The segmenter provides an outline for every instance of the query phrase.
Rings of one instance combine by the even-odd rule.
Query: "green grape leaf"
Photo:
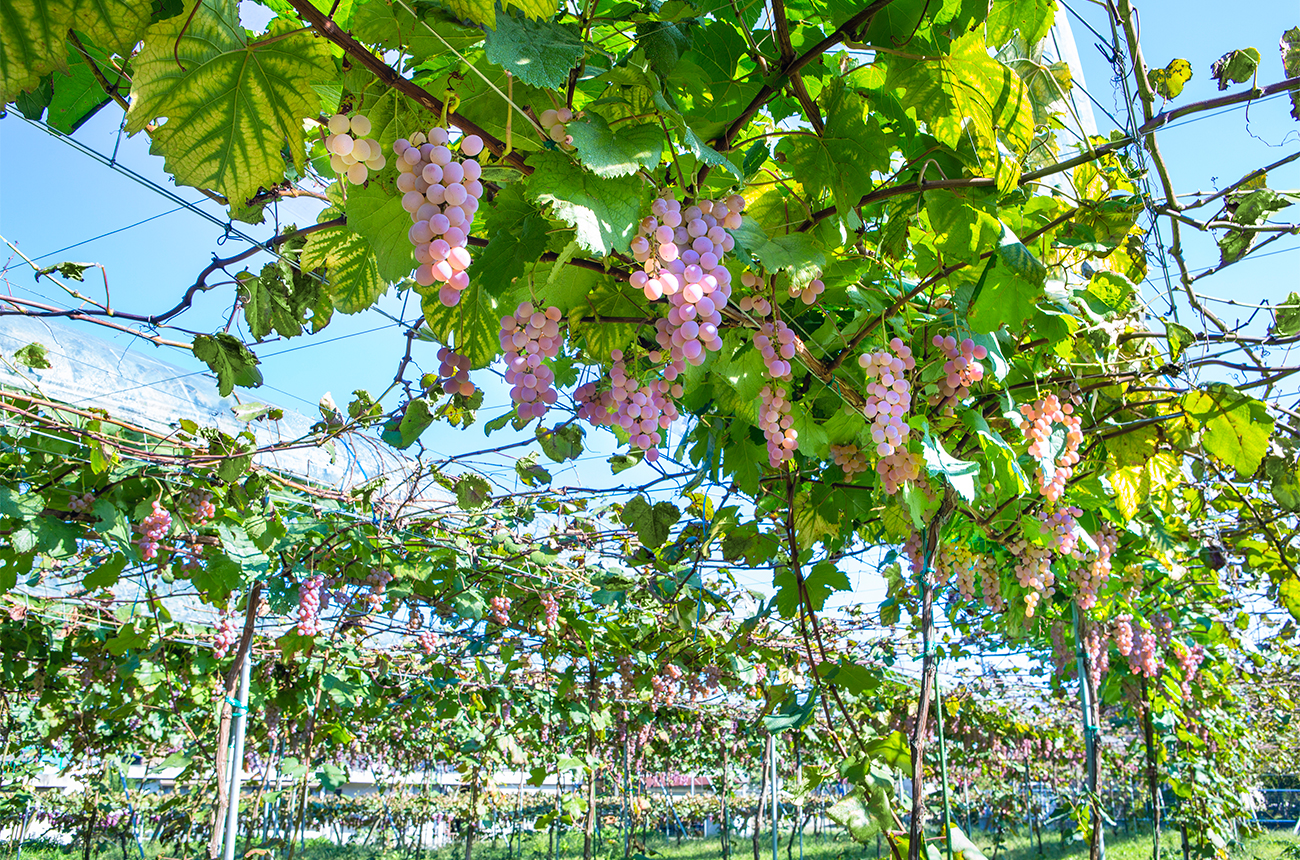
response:
[[[455,485],[455,489],[458,505],[463,509],[470,511],[480,510],[490,503],[492,494],[490,485],[486,479],[474,473],[466,473],[458,478]]]
[[[1193,70],[1190,62],[1184,59],[1174,59],[1163,69],[1150,69],[1147,74],[1148,80],[1153,89],[1166,100],[1178,97],[1181,93],[1185,85],[1193,76]]]
[[[588,112],[566,126],[581,163],[597,175],[608,178],[630,175],[642,169],[653,169],[661,162],[665,141],[662,129],[649,123],[623,124],[615,132],[599,114]]]
[[[237,203],[284,181],[286,165],[283,153],[287,145],[290,163],[300,168],[305,160],[304,119],[319,115],[322,100],[311,85],[334,76],[334,63],[325,41],[308,32],[290,32],[288,21],[281,21],[259,45],[241,27],[236,0],[196,0],[187,6],[187,13],[152,26],[133,65],[132,104],[127,114],[127,131],[133,135],[161,116],[168,120],[153,131],[151,152],[161,155],[178,183],[218,191]]]
[[[654,549],[663,545],[670,535],[672,526],[680,519],[681,511],[670,502],[659,502],[652,505],[643,495],[637,495],[624,504],[619,518],[622,523],[633,529],[641,543],[648,548]]]
[[[1300,577],[1291,574],[1279,587],[1279,597],[1282,604],[1292,615],[1296,620],[1300,622]]]
[[[127,563],[127,557],[121,553],[115,553],[110,559],[97,565],[87,573],[82,582],[83,586],[88,589],[108,588],[116,584]]]
[[[1205,430],[1200,442],[1205,450],[1221,461],[1235,469],[1239,477],[1244,478],[1254,474],[1258,469],[1267,450],[1274,423],[1264,403],[1241,393],[1227,384],[1213,383],[1201,389],[1187,393],[1181,399],[1183,409],[1191,420]]]
[[[1055,0],[994,0],[988,14],[986,23],[987,43],[992,46],[1004,46],[1017,34],[1030,45],[1035,45],[1047,35],[1053,25],[1056,6]]]
[[[96,77],[88,61],[74,45],[69,47],[70,66],[67,75],[55,74],[51,76],[52,92],[47,119],[49,125],[70,135],[112,100]],[[119,86],[124,90],[129,87],[129,81],[114,69],[103,52],[92,44],[86,44],[85,49],[105,76],[111,86]]]
[[[584,170],[562,154],[555,152],[542,152],[529,159],[536,169],[527,181],[527,195],[542,205],[549,205],[557,218],[575,228],[578,242],[585,250],[598,255],[606,255],[615,250],[622,252],[628,249],[640,216],[643,184],[633,177],[601,178]]]
[[[440,341],[455,345],[458,353],[470,360],[471,368],[486,367],[501,350],[497,336],[501,322],[497,303],[484,284],[477,277],[472,277],[469,287],[460,293],[460,302],[450,309],[443,305],[433,288],[421,295],[422,310],[431,333]]]
[[[1275,321],[1271,331],[1273,335],[1283,337],[1290,337],[1300,332],[1300,293],[1292,291],[1283,302],[1275,308]]]
[[[1261,60],[1260,52],[1256,48],[1251,47],[1246,49],[1230,51],[1214,62],[1211,66],[1211,76],[1216,82],[1220,91],[1227,90],[1229,83],[1243,83],[1253,77]]]
[[[925,211],[935,235],[935,248],[943,254],[945,260],[955,261],[974,262],[984,253],[998,247],[999,238],[1009,234],[1014,237],[995,217],[973,206],[951,191],[936,191],[925,194]]]
[[[1180,358],[1187,347],[1195,342],[1195,335],[1191,330],[1180,324],[1168,321],[1164,321],[1166,329],[1166,339],[1168,344],[1171,361],[1176,361]]]
[[[1000,261],[1024,281],[1040,289],[1046,281],[1047,269],[1008,227],[1002,225],[1003,232],[998,251]]]
[[[566,83],[570,70],[575,67],[584,54],[584,47],[577,35],[564,25],[549,21],[536,21],[511,14],[497,15],[495,29],[488,31],[485,43],[486,59],[511,73],[527,84],[538,88],[558,88]]]
[[[1270,483],[1270,492],[1274,499],[1282,509],[1291,512],[1300,512],[1300,466],[1281,457],[1269,456],[1265,462],[1265,473]]]
[[[817,245],[815,239],[806,233],[795,233],[770,239],[753,218],[745,216],[741,227],[733,232],[737,247],[755,259],[769,272],[788,271],[795,286],[803,286],[821,274],[826,264],[825,254]]]
[[[849,793],[827,809],[827,815],[846,830],[852,838],[862,844],[866,844],[893,827],[893,819],[887,790],[879,786],[873,785],[867,787],[857,786]]]
[[[479,283],[487,293],[498,298],[504,295],[511,287],[515,279],[522,275],[529,262],[537,260],[546,249],[548,242],[547,225],[545,219],[537,214],[529,214],[515,224],[498,228],[492,235],[486,248],[477,254],[472,271],[472,281]]]
[[[336,309],[345,314],[354,314],[373,306],[387,289],[387,284],[380,275],[378,262],[367,240],[347,227],[339,226],[311,233],[301,255],[301,265],[306,269],[324,268],[326,273],[326,290]],[[333,210],[328,210],[323,216],[337,213]]]
[[[223,397],[230,395],[236,385],[251,388],[260,386],[263,381],[262,373],[256,368],[260,360],[237,338],[225,332],[212,335],[195,335],[192,348],[195,357],[204,362],[217,375],[219,392]]]
[[[813,612],[820,612],[831,595],[837,592],[850,590],[852,586],[846,574],[829,561],[821,561],[804,573],[804,584]],[[782,617],[791,618],[798,614],[802,601],[794,573],[787,567],[778,567],[774,574],[773,585],[776,589],[776,605]]]
[[[584,450],[584,431],[576,424],[571,423],[558,425],[550,431],[539,425],[535,432],[541,451],[553,461],[559,463],[579,458]]]
[[[16,350],[14,354],[15,361],[21,366],[34,370],[48,369],[52,367],[45,346],[38,342],[32,342]]]
[[[1283,33],[1279,45],[1285,77],[1292,78],[1300,76],[1300,27],[1293,27]],[[1300,122],[1300,91],[1292,90],[1289,96],[1292,104],[1291,117]]]
[[[0,29],[0,105],[14,101],[21,93],[38,89],[43,77],[54,70],[67,70],[66,36],[72,21],[73,3],[67,0],[0,0],[0,20],[5,24]]]
[[[822,95],[826,113],[825,129],[821,135],[793,135],[783,139],[777,149],[778,155],[784,155],[792,175],[798,176],[805,188],[818,193],[830,193],[838,213],[846,216],[873,187],[872,174],[887,169],[891,149],[879,122],[868,113],[868,103],[863,97],[838,81]]]
[[[409,234],[412,222],[410,216],[402,206],[401,197],[389,181],[392,177],[372,177],[365,185],[349,187],[346,205],[347,227],[367,240],[375,258],[380,279],[391,282],[410,276],[416,264]]]
[[[1087,284],[1087,294],[1103,304],[1108,311],[1123,314],[1128,312],[1133,306],[1137,298],[1135,285],[1121,274],[1102,270],[1096,270]]]
[[[967,316],[967,321],[972,331],[978,333],[993,332],[1005,325],[1016,332],[1025,321],[1035,315],[1037,299],[1042,295],[1042,289],[1033,285],[1017,275],[998,258],[991,258],[971,301]]]
[[[947,453],[940,441],[934,438],[927,429],[923,439],[924,458],[930,474],[942,475],[964,500],[970,502],[974,500],[976,493],[976,482],[979,477],[980,467],[977,462],[958,460]]]
[[[1265,223],[1272,213],[1286,208],[1293,204],[1295,197],[1266,188],[1260,188],[1241,195],[1229,195],[1229,206],[1232,221],[1239,224],[1257,226]],[[1217,239],[1221,252],[1221,263],[1236,262],[1254,245],[1257,233],[1253,231],[1229,229]]]
[[[351,29],[352,34],[364,43],[402,51],[417,57],[434,57],[447,53],[448,45],[463,54],[483,41],[483,32],[480,27],[466,25],[467,18],[458,19],[439,6],[423,2],[410,4],[418,14],[412,14],[403,0],[368,0],[356,6]],[[376,134],[387,152],[391,142]],[[433,123],[421,120],[413,126],[427,128]],[[381,100],[397,91],[384,89]],[[396,136],[403,137],[409,133],[409,128]]]

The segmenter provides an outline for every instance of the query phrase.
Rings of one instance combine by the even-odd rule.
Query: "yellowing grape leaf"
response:
[[[323,267],[326,271],[326,289],[336,309],[346,314],[356,313],[371,307],[388,288],[380,274],[377,260],[367,240],[346,227],[334,227],[311,234],[301,256],[301,265],[308,269]]]
[[[1289,78],[1300,76],[1300,27],[1294,27],[1284,32],[1279,45],[1285,76]],[[1300,91],[1292,90],[1289,96],[1292,104],[1291,115],[1295,120],[1300,121]]]
[[[0,76],[0,103],[8,104],[21,93],[35,89],[44,75],[52,71],[67,69],[67,60],[65,38],[71,21],[72,3],[67,0],[26,0],[0,0]]]
[[[251,40],[240,23],[236,0],[194,0],[201,3],[185,29],[188,12],[152,27],[135,62],[132,105],[127,116],[127,132],[134,134],[159,117],[168,120],[153,132],[151,152],[164,156],[167,167],[179,183],[218,191],[235,203],[252,197],[261,189],[284,181],[286,144],[292,162],[301,167],[305,156],[303,119],[319,115],[322,100],[311,84],[322,83],[335,76],[334,63],[324,41],[306,32],[273,32],[261,44]]]
[[[1186,414],[1204,430],[1201,440],[1203,448],[1216,458],[1235,469],[1239,477],[1251,476],[1258,469],[1267,450],[1274,423],[1264,403],[1249,397],[1222,383],[1215,383],[1182,396],[1182,405]]]
[[[993,0],[986,22],[987,41],[991,46],[1004,46],[1017,34],[1031,46],[1044,38],[1052,27],[1056,5],[1052,0]]]
[[[587,172],[560,153],[546,152],[533,157],[529,162],[536,168],[528,181],[527,195],[540,204],[549,205],[557,218],[575,228],[578,242],[586,250],[599,255],[607,255],[611,250],[626,251],[629,247],[641,210],[642,183],[632,177],[602,178]]]
[[[1165,99],[1173,99],[1180,95],[1185,85],[1193,76],[1193,72],[1190,62],[1184,59],[1173,59],[1165,69],[1153,69],[1148,71],[1148,79],[1152,87]]]
[[[72,26],[96,45],[108,53],[128,57],[149,26],[153,3],[143,3],[138,0],[73,0]]]

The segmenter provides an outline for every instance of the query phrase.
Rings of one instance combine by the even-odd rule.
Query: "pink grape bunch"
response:
[[[1154,632],[1160,645],[1164,647],[1168,647],[1172,641],[1173,622],[1169,615],[1162,611],[1152,616],[1150,620]]]
[[[455,307],[470,282],[468,271],[472,259],[466,243],[484,190],[481,180],[481,165],[475,158],[483,149],[483,140],[475,134],[462,137],[459,143],[459,157],[450,149],[451,137],[445,129],[435,126],[426,136],[419,131],[409,139],[398,139],[392,149],[398,157],[398,190],[403,193],[402,206],[410,214],[413,224],[408,233],[417,263],[414,277],[417,284],[425,287],[439,282],[438,300],[446,307]]]
[[[622,350],[615,350],[610,354],[614,362],[609,371],[610,389],[600,390],[596,382],[589,382],[578,388],[574,395],[579,407],[579,417],[594,426],[619,426],[629,434],[631,445],[644,451],[646,462],[655,462],[659,455],[658,447],[662,442],[662,432],[680,417],[674,399],[683,396],[684,390],[680,383],[672,383],[665,377],[641,383],[629,375]],[[649,356],[653,364],[663,357],[656,351]]]
[[[1096,624],[1088,624],[1084,633],[1084,649],[1086,654],[1090,681],[1094,691],[1100,687],[1101,681],[1109,669],[1109,653],[1104,628]]]
[[[511,387],[510,394],[520,417],[524,421],[542,417],[557,400],[557,394],[553,388],[554,372],[544,360],[558,356],[562,341],[559,325],[563,313],[555,306],[538,311],[530,302],[523,302],[517,308],[513,316],[503,316],[500,324],[499,341],[507,355],[506,381]]]
[[[408,631],[414,633],[420,630],[424,627],[425,621],[424,615],[422,611],[416,603],[413,602],[408,605],[408,618],[406,626]]]
[[[819,296],[824,292],[825,286],[823,282],[819,279],[814,279],[807,284],[801,287],[797,287],[792,281],[788,288],[788,293],[791,298],[799,299],[806,305],[810,306],[816,303]]]
[[[541,605],[544,617],[539,626],[539,631],[543,634],[559,631],[560,622],[560,608],[559,601],[553,593],[547,592],[541,598]]]
[[[864,416],[871,422],[870,431],[878,458],[877,471],[881,476],[888,494],[896,493],[905,482],[916,479],[920,472],[920,461],[905,448],[911,432],[906,417],[911,407],[911,386],[905,374],[915,368],[915,360],[910,347],[896,336],[889,343],[887,348],[859,356],[859,364],[866,372],[868,381],[866,389],[868,395],[863,410]]]
[[[189,519],[193,525],[200,526],[212,520],[216,514],[216,510],[212,500],[212,495],[209,491],[197,488],[190,488],[182,495],[182,506],[189,509],[190,513]]]
[[[1180,688],[1185,699],[1190,699],[1192,694],[1191,685],[1205,657],[1205,650],[1202,645],[1197,644],[1189,648],[1183,642],[1176,642],[1173,647],[1182,677]]]
[[[423,630],[418,637],[418,642],[423,652],[427,656],[432,656],[441,643],[440,637],[430,630]]]
[[[140,549],[143,560],[147,561],[156,558],[160,546],[160,542],[166,535],[171,526],[172,518],[170,512],[162,506],[160,500],[154,500],[152,504],[152,511],[141,523],[136,526],[136,530],[140,535],[136,542]]]
[[[985,555],[977,555],[975,559],[980,575],[980,583],[983,602],[991,609],[997,612],[1005,612],[1008,606],[1000,591],[1000,578],[990,558]]]
[[[768,298],[758,293],[742,296],[737,302],[737,307],[741,312],[752,313],[759,316],[766,316],[772,313],[772,305]],[[758,289],[764,285],[763,279],[749,271],[744,271],[740,278],[742,286],[752,291]]]
[[[240,635],[239,627],[233,613],[222,612],[218,623],[215,628],[214,643],[214,656],[219,659],[224,657],[238,640]]]
[[[438,383],[448,394],[458,394],[464,397],[472,396],[475,392],[476,388],[469,378],[469,372],[471,365],[470,359],[457,353],[450,347],[444,346],[439,349],[437,356],[440,363],[438,374]]]
[[[369,593],[366,597],[367,604],[370,612],[376,612],[381,609],[385,600],[386,585],[394,578],[390,571],[380,568],[372,568],[364,580],[369,589]]]
[[[987,348],[967,338],[959,342],[952,335],[944,336],[936,334],[932,340],[933,345],[943,351],[947,359],[943,366],[944,375],[938,382],[939,392],[931,398],[931,405],[950,407],[968,396],[971,385],[983,379],[984,370],[979,362],[987,357]]]
[[[540,114],[539,121],[542,128],[551,141],[563,148],[571,148],[573,144],[573,138],[567,133],[566,124],[574,119],[574,112],[568,106],[557,109],[547,109]]]
[[[324,582],[324,576],[317,574],[304,580],[299,589],[299,604],[297,610],[297,617],[296,628],[299,635],[310,637],[320,633],[323,628],[320,620],[321,600],[321,588]]]
[[[785,388],[779,385],[766,385],[760,390],[759,427],[767,443],[770,467],[777,468],[793,458],[798,442],[798,432],[792,427],[793,419],[790,414],[791,404],[788,393]]]
[[[1021,431],[1029,441],[1028,453],[1040,462],[1037,474],[1040,491],[1048,501],[1055,502],[1063,495],[1066,484],[1073,473],[1073,467],[1081,460],[1078,450],[1083,440],[1080,417],[1073,414],[1073,405],[1069,402],[1062,404],[1056,394],[1050,394],[1031,405],[1022,405],[1019,410],[1024,419],[1021,423]],[[1051,460],[1047,446],[1054,423],[1061,423],[1066,429],[1066,447],[1056,459]]]
[[[68,504],[69,511],[73,513],[87,514],[92,511],[95,501],[95,497],[92,492],[88,492],[82,495],[73,494],[70,498]]]
[[[789,360],[795,356],[795,334],[782,319],[772,322],[764,321],[753,335],[754,346],[761,353],[768,376],[775,380],[790,379],[793,371]]]
[[[1134,644],[1128,656],[1130,671],[1135,675],[1139,675],[1150,679],[1155,677],[1163,666],[1163,662],[1158,653],[1158,639],[1155,633],[1150,633],[1140,628],[1134,628]]]
[[[372,122],[363,114],[350,116],[340,113],[329,118],[327,126],[330,133],[326,138],[326,148],[330,155],[330,167],[338,175],[344,177],[353,185],[360,185],[366,182],[370,171],[377,171],[385,168],[386,160],[379,142],[369,137],[372,131]]]
[[[834,464],[840,467],[844,472],[846,480],[851,480],[857,474],[867,472],[871,468],[862,450],[855,445],[831,445],[831,454]]]
[[[1050,567],[1052,556],[1052,550],[1029,541],[1021,537],[1011,541],[1008,547],[1016,560],[1014,571],[1018,584],[1027,591],[1025,598],[1025,618],[1032,618],[1043,596],[1050,597],[1054,592],[1055,576]]]
[[[497,596],[490,599],[490,607],[493,620],[497,623],[503,626],[507,625],[510,620],[510,614],[511,602],[510,598],[502,596]]]
[[[671,382],[687,363],[701,365],[709,352],[721,350],[722,341],[717,328],[721,323],[721,312],[731,296],[731,275],[723,263],[725,255],[734,248],[734,240],[728,231],[740,226],[744,199],[737,194],[725,200],[704,199],[684,208],[678,200],[666,196],[655,199],[650,214],[638,224],[637,236],[631,241],[631,252],[642,268],[632,273],[628,281],[652,302],[667,295],[670,307],[667,317],[656,322],[657,342],[670,355],[667,377]]]
[[[1080,543],[1082,532],[1076,519],[1083,514],[1082,510],[1073,506],[1066,506],[1050,513],[1044,512],[1039,513],[1040,528],[1051,540],[1050,548],[1059,556],[1081,560],[1085,557]]]
[[[1088,554],[1086,562],[1070,569],[1070,578],[1076,589],[1075,600],[1080,609],[1087,610],[1096,606],[1098,594],[1109,578],[1112,567],[1111,558],[1118,544],[1118,534],[1114,527],[1108,523],[1103,523],[1100,529],[1092,536],[1098,548],[1097,552]]]
[[[1131,615],[1124,614],[1117,617],[1114,622],[1112,633],[1117,649],[1121,656],[1127,657],[1131,655],[1135,642],[1135,629]]]

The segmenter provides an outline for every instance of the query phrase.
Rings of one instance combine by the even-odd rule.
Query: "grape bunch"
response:
[[[869,471],[870,467],[863,452],[855,445],[831,445],[831,454],[834,463],[844,471],[845,479],[851,481],[854,475]]]
[[[823,282],[819,279],[814,279],[809,283],[802,287],[796,287],[792,281],[788,288],[788,293],[790,297],[799,299],[806,305],[810,306],[816,303],[818,297],[824,292],[825,286]]]
[[[1140,675],[1149,679],[1155,677],[1163,666],[1163,662],[1157,652],[1158,639],[1156,635],[1140,629],[1134,629],[1134,645],[1128,657],[1131,672],[1135,675]]]
[[[1151,620],[1151,624],[1159,644],[1164,647],[1168,647],[1171,642],[1173,626],[1173,622],[1169,615],[1162,611],[1152,616]]]
[[[483,149],[483,140],[476,135],[463,136],[459,142],[459,157],[450,150],[450,136],[444,128],[434,127],[427,136],[418,131],[410,140],[398,139],[392,148],[398,157],[398,190],[403,193],[402,205],[414,222],[408,233],[418,265],[414,276],[418,285],[425,286],[440,283],[438,298],[445,307],[454,307],[459,303],[461,292],[468,287],[471,256],[465,245],[484,190],[481,180],[481,166],[475,158]]]
[[[223,612],[216,627],[214,638],[214,656],[219,659],[225,656],[233,645],[239,640],[240,632],[236,619],[231,613]]]
[[[91,491],[79,496],[74,493],[69,500],[68,505],[69,511],[74,513],[87,514],[91,512],[94,506],[95,498]]]
[[[981,589],[982,599],[986,606],[997,612],[1004,612],[1008,609],[1007,604],[1000,591],[1001,583],[997,572],[990,558],[984,555],[975,556],[976,566],[980,574],[979,578]]]
[[[420,630],[424,627],[425,621],[423,612],[415,602],[411,602],[408,606],[408,618],[406,627],[408,631],[413,633]]]
[[[562,341],[558,325],[563,313],[554,305],[543,311],[537,310],[530,302],[523,302],[517,308],[514,315],[502,317],[499,335],[499,342],[507,354],[506,382],[512,386],[510,393],[521,419],[525,422],[534,418],[541,418],[556,401],[557,395],[552,386],[555,372],[543,361],[558,355]]]
[[[773,380],[789,379],[792,373],[790,361],[795,355],[795,333],[781,319],[774,322],[763,321],[753,337],[754,347],[758,349],[764,361],[767,373]]]
[[[441,643],[440,639],[432,630],[424,630],[419,634],[418,639],[419,645],[426,656],[432,656]]]
[[[349,183],[359,186],[367,180],[369,172],[383,169],[387,163],[379,142],[369,138],[372,130],[371,120],[360,113],[351,117],[341,113],[331,117],[326,124],[330,133],[326,138],[326,148],[330,155],[330,166],[337,175],[346,177]]]
[[[647,462],[655,462],[659,455],[657,446],[662,443],[662,432],[680,417],[674,399],[684,394],[683,385],[660,378],[641,384],[628,374],[624,354],[620,349],[610,353],[614,363],[609,372],[611,387],[602,391],[595,382],[589,382],[578,388],[574,395],[579,407],[579,417],[595,427],[617,425],[628,433],[631,445],[645,451]],[[653,364],[663,357],[656,350],[650,357]]]
[[[380,568],[372,568],[369,572],[364,581],[369,588],[369,593],[366,598],[370,612],[377,612],[382,608],[385,598],[386,585],[393,579],[393,575],[387,570]]]
[[[1051,538],[1051,549],[1059,556],[1081,560],[1085,557],[1080,545],[1081,531],[1078,526],[1077,519],[1084,512],[1075,506],[1066,506],[1051,513],[1039,512],[1040,529]]]
[[[1050,548],[1037,545],[1020,537],[1011,541],[1008,547],[1016,561],[1014,571],[1019,585],[1027,591],[1025,617],[1032,618],[1043,596],[1050,597],[1054,592],[1055,577],[1050,567],[1053,552]]]
[[[214,518],[216,514],[216,510],[212,500],[212,494],[206,490],[195,488],[189,488],[182,497],[182,505],[190,510],[190,521],[197,526],[203,525]]]
[[[541,597],[541,606],[545,617],[539,626],[539,631],[544,634],[559,631],[559,618],[560,610],[559,601],[553,593],[548,592]]]
[[[1183,642],[1178,642],[1173,645],[1182,677],[1180,684],[1181,690],[1185,699],[1191,699],[1191,685],[1205,657],[1205,648],[1198,643],[1189,649]]]
[[[983,378],[984,368],[979,362],[987,357],[987,349],[967,338],[959,343],[954,337],[935,334],[932,340],[933,345],[942,350],[947,357],[943,367],[944,376],[938,381],[939,392],[931,398],[931,405],[950,407],[969,396],[969,387]]]
[[[903,551],[908,559],[912,576],[915,577],[919,575],[924,565],[922,538],[918,531],[912,529],[903,545]]]
[[[920,471],[920,461],[906,449],[906,445],[911,429],[906,420],[911,404],[911,387],[905,374],[916,366],[910,347],[896,336],[888,344],[889,348],[861,355],[858,363],[866,372],[868,381],[866,389],[868,395],[863,410],[864,416],[871,422],[870,431],[879,459],[876,467],[883,480],[887,494],[896,493],[903,483],[916,479]]]
[[[1101,680],[1109,669],[1109,652],[1104,630],[1101,626],[1094,624],[1089,624],[1085,630],[1083,646],[1087,656],[1089,676],[1092,690],[1096,691],[1100,686]]]
[[[791,404],[786,389],[778,385],[766,385],[760,390],[759,427],[763,432],[767,444],[770,466],[775,468],[792,459],[797,446],[798,432],[792,427],[793,419],[790,413]]]
[[[1062,404],[1056,394],[1050,394],[1031,405],[1021,405],[1020,411],[1024,419],[1021,423],[1021,430],[1030,442],[1028,453],[1040,462],[1037,474],[1040,491],[1049,502],[1055,502],[1063,495],[1066,484],[1073,472],[1073,468],[1080,460],[1078,449],[1083,440],[1080,418],[1073,414],[1073,405],[1069,402]],[[1054,461],[1047,447],[1054,423],[1061,423],[1066,429],[1066,447]]]
[[[768,316],[772,311],[771,301],[765,296],[755,293],[756,294],[743,296],[737,301],[737,306],[740,311],[747,313],[752,313],[761,316]],[[748,271],[744,271],[740,278],[742,286],[748,289],[753,290],[760,288],[764,282],[760,277]]]
[[[321,588],[324,582],[324,576],[317,574],[306,579],[300,586],[296,628],[298,633],[303,636],[313,636],[321,632],[322,626],[320,618],[321,602]]]
[[[935,564],[939,571],[939,581],[948,581],[955,578],[955,585],[958,592],[966,602],[974,601],[975,595],[976,556],[966,543],[940,543]]]
[[[1121,656],[1128,657],[1132,653],[1135,642],[1134,637],[1135,629],[1130,615],[1125,614],[1116,617],[1113,627],[1113,635],[1116,646]]]
[[[471,365],[469,358],[459,355],[451,347],[445,346],[438,350],[437,357],[440,362],[436,384],[449,394],[458,394],[465,397],[472,396],[477,389],[469,378],[469,372]]]
[[[718,332],[722,311],[731,296],[731,275],[723,263],[724,255],[735,247],[729,230],[739,227],[744,200],[737,194],[724,201],[705,199],[684,208],[674,197],[659,197],[652,205],[652,214],[639,222],[637,234],[631,242],[631,252],[642,268],[632,273],[628,281],[652,302],[666,295],[671,306],[666,319],[657,320],[657,342],[669,355],[672,382],[685,364],[701,365],[708,352],[721,349],[722,342]]]
[[[564,148],[570,148],[573,144],[573,138],[566,131],[566,124],[575,118],[573,111],[566,106],[559,109],[548,109],[543,111],[539,118],[540,124],[550,140]]]
[[[152,504],[152,511],[141,523],[136,526],[136,530],[140,535],[136,542],[140,549],[143,560],[147,561],[156,558],[161,540],[165,537],[171,525],[172,519],[168,510],[162,506],[160,500],[154,500]]]
[[[1088,555],[1085,563],[1070,569],[1070,579],[1076,587],[1076,602],[1080,609],[1088,610],[1096,606],[1098,593],[1109,578],[1112,566],[1111,558],[1118,543],[1118,534],[1113,526],[1104,522],[1098,532],[1092,535],[1099,551]]]
[[[492,616],[494,621],[503,626],[507,625],[510,621],[510,617],[509,613],[511,605],[510,598],[502,596],[497,596],[490,599],[490,605]]]

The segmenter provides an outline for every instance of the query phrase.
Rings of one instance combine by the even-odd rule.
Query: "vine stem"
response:
[[[262,586],[261,580],[254,583],[248,594],[244,623],[234,661],[227,670],[222,687],[223,697],[215,758],[217,794],[214,822],[208,848],[209,857],[215,858],[220,855],[225,831],[224,822],[228,805],[233,801],[229,796],[227,780],[228,757],[232,713],[232,697],[245,661],[249,659]],[[234,767],[242,767],[242,763],[236,762]],[[234,798],[233,802],[237,804],[239,799]]]

